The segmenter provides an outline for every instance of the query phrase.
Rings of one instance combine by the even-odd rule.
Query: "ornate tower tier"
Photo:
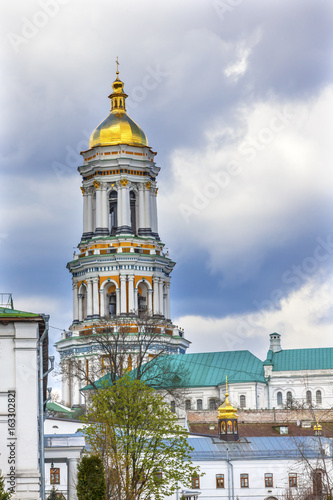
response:
[[[157,199],[158,190],[156,180],[160,168],[154,163],[155,154],[148,145],[148,141],[143,131],[126,113],[126,95],[117,69],[117,76],[112,86],[110,115],[94,130],[90,138],[88,150],[81,153],[85,162],[78,169],[82,177],[83,215],[83,232],[78,252],[67,266],[72,275],[73,293],[73,323],[57,346],[62,359],[78,356],[96,355],[98,348],[83,346],[81,337],[90,332],[98,333],[99,328],[126,322],[130,324],[143,317],[155,319],[156,328],[160,333],[159,344],[168,342],[168,353],[184,353],[190,343],[183,337],[183,331],[172,324],[170,310],[170,275],[175,264],[164,251],[158,232]],[[77,405],[81,402],[78,385],[72,380],[66,380],[63,389],[63,399],[68,404]],[[135,337],[131,356],[135,354]],[[157,346],[151,349],[156,352]]]

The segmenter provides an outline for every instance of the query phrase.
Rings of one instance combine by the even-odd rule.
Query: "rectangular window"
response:
[[[50,471],[50,484],[60,484],[60,468],[51,468]]]
[[[241,488],[248,488],[249,486],[249,475],[247,474],[241,474],[240,477],[240,484]]]
[[[192,489],[199,489],[200,487],[200,480],[198,476],[193,476],[192,479],[191,484],[192,482]]]
[[[273,474],[271,473],[265,473],[265,487],[273,487]]]
[[[224,485],[224,474],[216,474],[216,488],[222,488],[226,487]]]
[[[290,473],[289,476],[289,487],[297,487],[297,474],[295,473]]]

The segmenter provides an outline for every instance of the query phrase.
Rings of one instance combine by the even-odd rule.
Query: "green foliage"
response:
[[[190,458],[191,449],[187,440],[187,431],[177,424],[177,418],[160,395],[139,380],[134,380],[126,375],[110,386],[99,390],[92,397],[92,404],[82,421],[91,424],[83,429],[87,442],[94,453],[102,456],[107,480],[107,493],[110,498],[120,500],[147,500],[151,498],[158,500],[175,492],[178,483],[190,485],[192,476],[200,471],[192,465]]]
[[[78,465],[77,488],[77,492],[78,500],[104,500],[105,498],[106,487],[103,464],[101,457],[96,455],[89,456],[84,456]]]
[[[47,500],[64,500],[64,498],[63,494],[58,491],[55,487],[56,486],[53,486],[48,497],[47,496]]]
[[[5,481],[2,475],[0,473],[0,500],[9,500],[11,496],[11,493],[7,491],[5,491]]]

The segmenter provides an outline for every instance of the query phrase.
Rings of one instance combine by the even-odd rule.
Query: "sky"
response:
[[[81,164],[80,151],[87,149],[90,133],[109,114],[109,95],[119,57],[120,77],[126,86],[128,114],[144,129],[161,170],[158,179],[159,234],[176,265],[172,274],[171,307],[174,323],[185,329],[185,336],[192,342],[189,352],[248,349],[264,360],[272,331],[282,334],[282,348],[332,347],[333,304],[332,145],[333,115],[332,49],[333,45],[333,3],[328,0],[252,0],[190,0],[159,2],[151,0],[112,2],[105,0],[18,0],[5,5],[0,20],[1,38],[0,127],[1,147],[0,218],[1,292],[12,292],[16,309],[50,314],[50,354],[55,354],[53,345],[72,322],[72,294],[70,273],[65,269],[82,235],[82,198],[77,167]]]

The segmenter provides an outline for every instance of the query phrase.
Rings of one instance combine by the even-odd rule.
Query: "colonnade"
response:
[[[149,235],[158,236],[157,201],[156,202],[157,190],[150,181],[145,183],[130,183],[124,178],[113,186],[107,183],[103,183],[95,180],[92,187],[82,188],[83,198],[83,239],[90,238],[94,235],[106,235],[110,233],[109,220],[109,200],[108,196],[111,191],[117,191],[117,234],[132,233],[130,201],[130,192],[132,189],[136,196],[136,225],[138,228],[137,234],[142,235]]]
[[[80,322],[86,319],[98,318],[108,316],[106,299],[107,295],[107,285],[110,281],[104,282],[99,288],[99,276],[86,279],[86,284],[82,284],[79,290],[77,281],[73,281],[73,317],[74,323]],[[134,275],[120,275],[120,286],[115,282],[111,281],[115,285],[116,301],[116,315],[138,314],[139,308],[139,293],[138,286],[134,287]],[[147,315],[154,315],[163,316],[167,319],[170,319],[170,282],[164,282],[163,278],[157,277],[153,277],[153,288],[147,285]]]

